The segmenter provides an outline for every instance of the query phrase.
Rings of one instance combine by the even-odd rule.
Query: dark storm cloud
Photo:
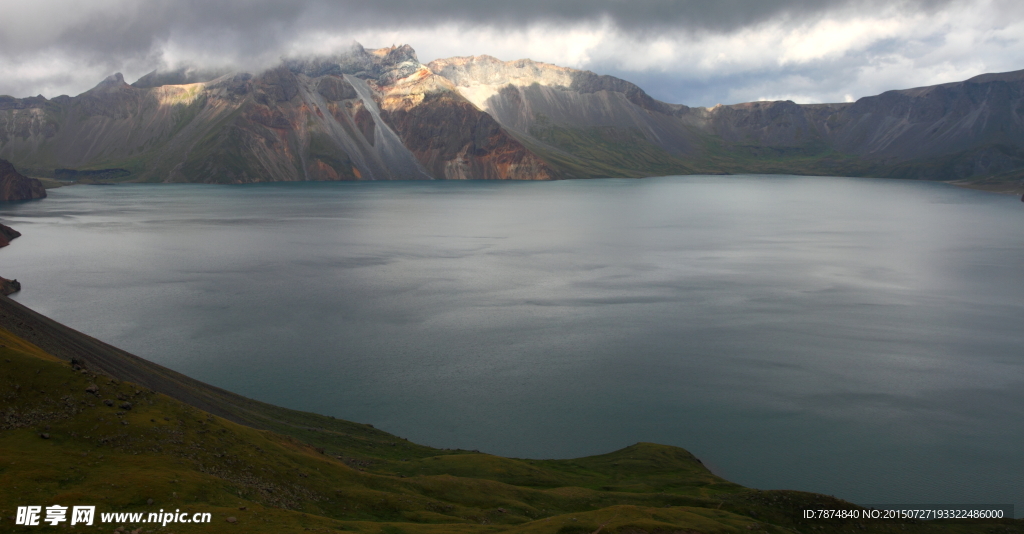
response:
[[[98,8],[91,3],[54,3],[54,9],[65,10],[54,27],[54,19],[41,17],[26,21],[10,21],[22,26],[14,39],[9,29],[0,29],[0,40],[7,51],[25,51],[46,47],[86,56],[107,57],[141,56],[150,53],[153,46],[171,38],[205,40],[216,46],[234,46],[255,55],[274,50],[298,32],[314,30],[344,33],[369,28],[421,27],[447,23],[512,28],[538,24],[564,24],[607,20],[624,32],[727,32],[779,18],[801,20],[835,11],[870,11],[893,2],[836,0],[720,0],[712,3],[702,0],[569,0],[565,1],[519,0],[512,2],[481,2],[477,0],[418,1],[414,0],[341,1],[311,0],[228,0],[216,2],[157,0],[148,2],[112,4]],[[948,4],[951,0],[907,0],[901,4],[907,9],[930,10]],[[41,25],[38,32],[31,31],[33,25]]]
[[[184,64],[252,70],[273,64],[285,55],[339,51],[356,37],[369,47],[411,43],[424,61],[455,55],[491,54],[506,60],[525,57],[617,75],[639,83],[661,99],[688,104],[725,103],[791,94],[819,100],[833,100],[916,83],[891,78],[902,69],[931,69],[918,85],[937,80],[948,81],[995,63],[1010,64],[1023,55],[1012,30],[978,44],[993,27],[1024,17],[1024,9],[1009,0],[724,0],[522,0],[499,2],[472,0],[225,0],[212,2],[193,0],[38,0],[34,3],[12,3],[4,9],[4,24],[0,24],[0,94],[52,96],[82,92],[113,72],[122,71],[130,81],[153,69]],[[826,41],[843,41],[847,26],[830,33],[805,36],[805,43],[783,47],[781,41],[824,20],[843,22],[865,18],[884,26],[888,17],[901,18],[899,31],[887,37],[870,36],[851,41],[847,49],[819,57],[806,53]],[[937,20],[951,26],[972,25],[963,45],[942,43],[945,28],[925,37]],[[864,39],[895,39],[889,51],[870,50]],[[964,23],[944,12],[970,14],[976,10],[985,16]],[[646,45],[668,39],[673,52],[666,55]],[[901,32],[909,28],[918,36],[904,42]],[[942,48],[921,40],[934,37]]]
[[[536,0],[496,3],[467,0],[451,0],[428,2],[394,0],[386,3],[385,12],[402,22],[459,20],[478,24],[521,25],[542,22],[571,22],[608,18],[617,26],[625,31],[664,30],[670,29],[696,31],[726,32],[774,18],[781,17],[800,19],[833,10],[851,8],[863,10],[894,4],[891,2],[832,0],[720,0],[712,2],[704,0],[575,0],[551,2]],[[915,9],[931,9],[949,3],[949,0],[910,0],[902,3]],[[367,12],[381,12],[367,6]]]

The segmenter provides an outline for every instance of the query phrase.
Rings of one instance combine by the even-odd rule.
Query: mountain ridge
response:
[[[1024,71],[984,74],[960,82],[889,91],[850,103],[799,104],[789,101],[760,101],[704,108],[661,102],[627,80],[525,59],[504,61],[488,56],[462,56],[421,63],[409,44],[369,50],[355,42],[349,51],[334,55],[283,59],[277,66],[257,73],[182,68],[169,72],[152,71],[130,85],[117,73],[76,97],[0,97],[0,155],[36,176],[52,176],[56,169],[91,171],[114,168],[128,172],[113,181],[239,183],[267,181],[421,179],[549,179],[678,174],[785,173],[1024,183]]]

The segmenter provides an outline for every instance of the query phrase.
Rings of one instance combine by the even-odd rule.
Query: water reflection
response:
[[[933,184],[897,181],[754,176],[522,183],[281,184],[246,187],[190,186],[73,187],[54,190],[46,201],[0,207],[0,217],[25,235],[0,254],[0,272],[25,284],[18,300],[71,326],[192,376],[261,400],[366,422],[432,446],[478,449],[511,456],[565,457],[601,453],[643,440],[684,446],[737,482],[758,487],[813,490],[863,502],[1013,502],[1024,509],[1019,480],[1024,479],[1024,392],[1024,238],[1016,199]]]

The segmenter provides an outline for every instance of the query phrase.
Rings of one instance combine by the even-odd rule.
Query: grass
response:
[[[147,388],[86,368],[78,368],[6,329],[0,328],[0,513],[0,531],[69,531],[68,526],[15,527],[10,519],[18,505],[97,505],[97,513],[172,510],[212,513],[212,524],[173,524],[161,529],[143,523],[123,526],[145,532],[262,532],[329,531],[428,533],[518,533],[793,532],[862,530],[852,521],[801,522],[799,509],[854,507],[831,497],[806,493],[750,490],[716,477],[686,450],[644,442],[609,454],[570,460],[522,460],[466,451],[440,450],[417,445],[366,425],[275,407],[264,417],[278,421],[280,432],[251,428],[214,415]],[[980,523],[862,522],[868,532],[1024,532],[1022,521],[1003,520]],[[80,531],[110,530],[119,525],[107,524]]]
[[[681,156],[672,154],[651,142],[636,128],[623,129],[610,127],[572,128],[542,123],[530,129],[531,138],[520,139],[531,150],[539,154],[567,178],[606,177],[637,177],[679,174],[693,174],[695,168]]]
[[[352,457],[330,455],[323,449],[289,436],[237,425],[147,389],[85,370],[78,370],[4,330],[0,332],[0,353],[6,371],[0,381],[3,392],[3,430],[0,434],[0,513],[9,517],[17,505],[92,504],[107,512],[150,512],[159,508],[208,511],[221,519],[211,527],[191,526],[193,532],[218,532],[229,515],[249,524],[245,532],[280,532],[284,525],[372,530],[384,522],[416,526],[415,532],[439,531],[437,525],[459,525],[464,531],[493,531],[495,525],[514,526],[567,513],[581,513],[624,501],[640,507],[667,507],[675,497],[667,494],[634,491],[619,496],[582,487],[565,488],[556,481],[559,473],[593,484],[606,483],[616,456],[598,457],[588,464],[531,466],[526,462],[467,452],[438,451],[409,444],[422,458],[405,462],[393,458],[413,451],[399,451],[396,437],[381,454],[370,457],[355,451],[363,465],[351,466]],[[666,468],[718,484],[727,492],[741,489],[707,473],[686,452],[653,445],[641,445],[622,452],[623,458],[657,470]],[[498,479],[522,476],[522,472],[533,472],[537,479],[517,487]],[[413,473],[424,465],[433,466],[430,473]],[[429,449],[435,456],[421,456]]]
[[[842,176],[922,179],[950,182],[961,186],[1019,194],[1024,193],[1024,180],[1019,169],[972,179],[958,180],[959,170],[972,164],[977,153],[991,149],[1004,151],[1008,157],[1019,158],[1020,154],[1007,147],[983,147],[961,153],[894,164],[882,161],[874,161],[835,151],[822,142],[810,141],[802,145],[789,147],[725,142],[717,136],[698,134],[701,149],[691,155],[673,154],[648,141],[639,130],[619,128],[571,128],[552,125],[542,121],[531,129],[530,136],[520,136],[520,141],[546,161],[560,178],[637,177],[683,174],[788,174],[812,176]]]
[[[531,129],[530,136],[519,139],[530,149],[540,155],[564,178],[621,177],[639,177],[684,174],[742,174],[755,173],[811,175],[868,176],[878,175],[884,170],[878,165],[868,163],[856,157],[835,152],[823,144],[810,143],[796,147],[770,147],[727,143],[715,136],[697,134],[702,146],[693,155],[673,154],[648,141],[639,130],[606,127],[583,129],[542,124]]]

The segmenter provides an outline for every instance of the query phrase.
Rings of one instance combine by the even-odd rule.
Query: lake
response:
[[[913,181],[772,176],[692,177],[545,182],[300,183],[241,186],[169,185],[78,186],[49,190],[49,199],[0,206],[0,220],[24,234],[0,252],[0,274],[24,284],[16,300],[69,326],[192,377],[267,402],[370,424],[422,444],[530,458],[563,458],[605,453],[643,440],[685,447],[721,476],[750,487],[822,492],[860,503],[1012,503],[1024,510],[1024,260],[1024,205],[1017,198]]]

